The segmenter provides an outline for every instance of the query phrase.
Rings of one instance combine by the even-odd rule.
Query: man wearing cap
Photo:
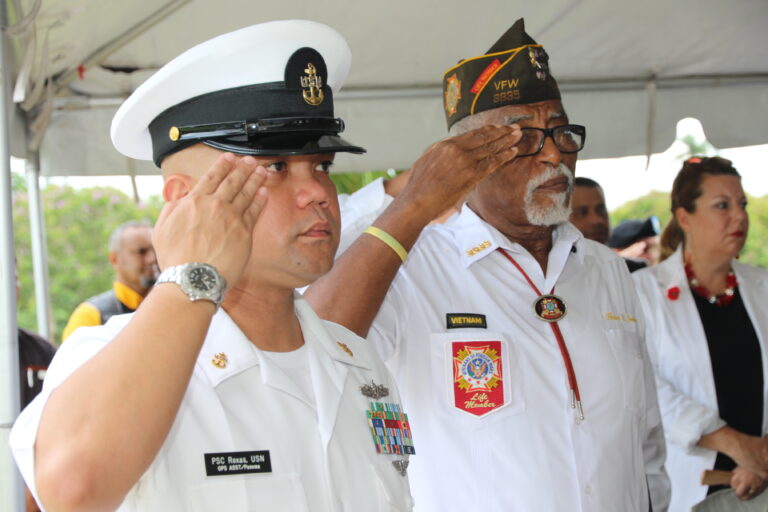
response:
[[[419,453],[409,468],[412,491],[418,512],[457,510],[472,512],[543,511],[641,512],[666,510],[670,485],[663,469],[664,443],[652,372],[647,356],[638,300],[623,262],[607,248],[584,238],[568,221],[576,153],[584,146],[585,128],[568,122],[544,49],[525,33],[521,19],[484,55],[462,61],[444,74],[445,110],[451,134],[457,138],[492,125],[518,123],[522,131],[517,158],[470,189],[461,213],[442,225],[423,227],[448,203],[439,178],[448,179],[468,162],[459,160],[430,174],[415,168],[407,185],[389,207],[338,260],[331,272],[312,285],[305,295],[322,315],[368,337],[395,375],[417,436]]]
[[[644,220],[636,219],[629,219],[620,223],[613,229],[607,245],[624,258],[631,272],[659,263],[661,253],[660,242],[660,223],[658,217],[651,216]]]
[[[408,421],[389,373],[369,345],[341,326],[320,320],[294,289],[309,283],[331,268],[339,234],[338,203],[328,171],[336,151],[363,152],[339,136],[344,124],[333,115],[333,93],[341,87],[350,66],[350,51],[344,39],[331,28],[309,21],[284,21],[253,26],[212,39],[182,54],[158,71],[125,102],[113,120],[112,137],[117,149],[133,158],[152,159],[163,169],[165,206],[156,224],[153,239],[162,274],[137,313],[113,317],[105,326],[80,329],[64,345],[51,365],[42,393],[20,416],[10,437],[14,456],[31,490],[48,510],[67,509],[171,510],[360,511],[411,510],[406,474],[414,445]],[[520,133],[504,126],[487,130],[482,137],[513,147]],[[489,156],[500,148],[487,143],[474,154],[489,165],[479,178],[495,169]],[[464,137],[463,146],[478,147],[477,136]]]

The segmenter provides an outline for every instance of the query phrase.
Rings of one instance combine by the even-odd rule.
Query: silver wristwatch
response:
[[[213,302],[218,309],[222,301],[227,285],[226,281],[213,266],[205,263],[193,262],[170,267],[163,270],[157,279],[156,284],[167,283],[176,283],[191,301],[206,300]]]

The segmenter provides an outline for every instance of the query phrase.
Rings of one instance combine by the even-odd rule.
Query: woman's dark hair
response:
[[[665,259],[671,255],[684,240],[684,234],[674,216],[678,208],[682,208],[693,214],[695,210],[695,201],[702,195],[701,183],[706,175],[725,175],[741,177],[733,166],[731,161],[720,157],[692,157],[685,161],[674,181],[671,193],[671,207],[672,217],[661,236],[661,260]]]

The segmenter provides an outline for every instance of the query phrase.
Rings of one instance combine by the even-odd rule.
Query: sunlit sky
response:
[[[665,152],[652,155],[646,170],[647,159],[644,155],[619,158],[580,160],[577,166],[577,175],[591,178],[601,184],[605,192],[608,209],[613,210],[628,201],[644,195],[653,190],[669,192],[673,180],[681,165],[680,155],[685,153],[688,148],[680,139],[686,135],[692,135],[697,142],[705,141],[705,135],[699,120],[689,118],[679,121],[677,129],[677,139]],[[714,148],[714,154],[730,159],[743,178],[743,186],[748,194],[759,197],[768,195],[768,144],[755,146],[724,149]],[[128,176],[105,177],[62,177],[48,178],[48,183],[67,184],[77,188],[97,186],[113,186],[132,196],[131,180]],[[145,199],[151,196],[160,194],[162,183],[160,176],[138,176],[136,180],[140,198]],[[21,162],[15,161],[14,170],[21,168]]]

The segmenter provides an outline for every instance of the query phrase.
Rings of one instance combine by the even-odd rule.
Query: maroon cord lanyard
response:
[[[584,415],[577,380],[568,349],[565,343],[562,333],[556,320],[552,321],[539,317],[548,322],[557,341],[567,374],[570,391],[571,407],[577,409],[580,420],[584,421]],[[538,296],[536,303],[546,296],[541,293],[522,268],[502,247],[498,249],[521,273],[525,278],[528,283]],[[554,295],[554,285],[550,295]]]

